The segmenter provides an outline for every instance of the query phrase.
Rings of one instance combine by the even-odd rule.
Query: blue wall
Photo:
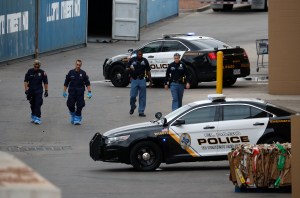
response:
[[[80,44],[86,43],[87,21],[87,0],[70,0],[66,1],[62,0],[40,0],[39,9],[39,42],[38,44],[40,53],[72,46]]]
[[[147,24],[150,24],[169,17],[172,16],[178,15],[178,4],[179,4],[178,0],[147,0]]]
[[[0,62],[34,54],[35,48],[35,6],[35,1],[31,0],[0,0]]]
[[[27,56],[34,55],[36,51],[41,53],[78,45],[86,43],[87,31],[87,0],[0,0],[0,62],[11,60]]]

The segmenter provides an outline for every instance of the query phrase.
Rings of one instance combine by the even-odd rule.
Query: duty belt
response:
[[[136,79],[141,80],[146,78],[143,76],[138,76],[136,77],[132,77],[134,80],[138,80]]]
[[[183,80],[172,80],[171,82],[183,84],[185,84],[181,81]]]

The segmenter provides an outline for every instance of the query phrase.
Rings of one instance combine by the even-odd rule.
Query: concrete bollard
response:
[[[55,186],[33,170],[28,166],[12,155],[0,151],[0,198],[61,198],[61,191]]]

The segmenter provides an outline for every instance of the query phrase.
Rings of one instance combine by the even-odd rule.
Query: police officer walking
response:
[[[68,95],[67,104],[71,118],[70,120],[71,124],[78,125],[82,124],[81,123],[82,117],[82,110],[85,105],[84,94],[86,85],[88,92],[86,97],[90,99],[92,96],[90,83],[89,78],[85,71],[81,69],[82,64],[82,60],[76,60],[75,65],[75,69],[70,70],[66,76],[66,78],[64,84],[63,92],[63,96],[65,99]],[[68,91],[69,95],[66,93],[67,89],[68,87]]]
[[[147,59],[143,57],[143,54],[141,50],[139,50],[136,57],[132,57],[129,61],[127,65],[127,69],[130,73],[131,80],[130,101],[130,115],[134,114],[133,113],[136,108],[136,98],[138,94],[139,96],[139,105],[138,110],[140,118],[141,117],[145,117],[144,111],[146,106],[146,77],[147,75],[150,82],[149,87],[153,86],[152,85],[152,81],[149,63]]]
[[[190,87],[190,79],[188,78],[186,65],[180,59],[180,54],[175,52],[174,57],[174,62],[170,63],[168,66],[166,73],[165,84],[165,88],[167,91],[170,86],[172,98],[172,111],[176,110],[182,106],[182,102],[185,86],[188,90]]]
[[[42,98],[43,92],[43,83],[44,85],[44,90],[45,88],[44,97],[48,97],[48,79],[46,73],[41,68],[40,70],[41,63],[39,60],[35,60],[33,66],[34,64],[34,68],[29,69],[25,75],[24,83],[25,93],[27,97],[28,98],[26,99],[30,101],[31,109],[31,122],[37,124],[41,124],[41,107],[43,103],[43,96]]]

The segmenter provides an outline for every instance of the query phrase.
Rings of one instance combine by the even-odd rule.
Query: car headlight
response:
[[[125,141],[130,137],[130,135],[126,135],[124,136],[120,136],[107,138],[105,141],[106,144],[109,145],[113,144],[113,143]]]

